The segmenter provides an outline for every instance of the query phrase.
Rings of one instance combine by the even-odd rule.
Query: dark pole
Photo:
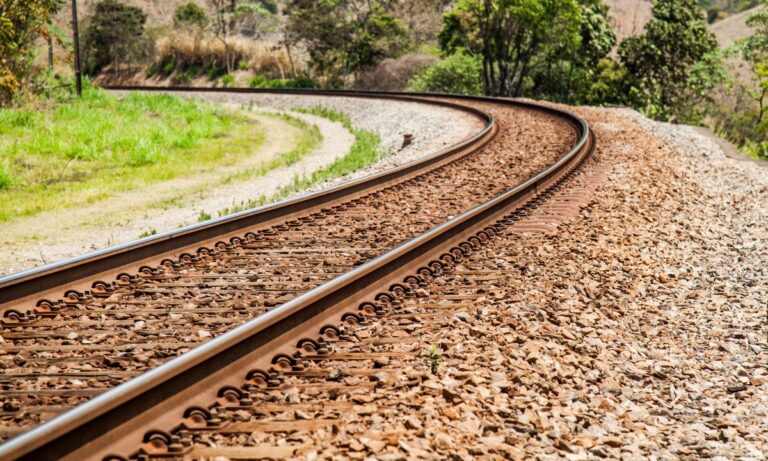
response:
[[[78,27],[77,8],[76,0],[72,0],[72,20],[74,44],[75,70],[76,84],[76,88],[78,96],[82,96],[82,79],[80,58],[79,39]]]
[[[48,45],[48,55],[49,69],[52,74],[54,70],[54,57],[53,42],[52,37],[50,32],[49,31],[47,39]]]

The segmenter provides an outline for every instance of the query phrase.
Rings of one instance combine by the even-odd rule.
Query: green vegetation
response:
[[[212,215],[209,213],[203,210],[202,209],[199,213],[198,218],[198,222],[204,222],[212,219]]]
[[[261,75],[257,75],[252,78],[249,83],[249,88],[275,89],[290,88],[304,89],[317,88],[317,83],[312,79],[308,77],[302,76],[295,79],[269,79]]]
[[[219,165],[230,165],[252,152],[263,140],[263,133],[253,129],[253,122],[233,113],[225,112],[204,104],[161,94],[131,94],[118,98],[86,84],[83,100],[71,99],[53,101],[35,110],[25,108],[0,110],[0,221],[36,214],[43,211],[81,205],[105,198],[115,193],[201,172]]]
[[[380,140],[375,133],[353,127],[350,119],[345,115],[323,107],[316,107],[311,109],[301,108],[294,108],[293,111],[317,115],[341,123],[355,136],[355,142],[349,152],[344,156],[336,160],[331,164],[314,172],[308,176],[294,177],[293,182],[280,188],[277,193],[270,196],[263,196],[242,202],[219,212],[219,216],[234,213],[277,201],[296,193],[303,191],[319,183],[332,179],[337,178],[365,167],[381,159],[386,154],[379,148]]]
[[[752,36],[735,44],[728,52],[739,57],[750,66],[752,81],[737,80],[733,89],[734,98],[739,106],[735,109],[728,105],[714,105],[712,110],[715,128],[725,137],[732,140],[740,146],[743,152],[755,158],[768,159],[768,5],[754,14],[748,19],[748,24],[756,30]],[[762,4],[767,5],[767,0]]]
[[[135,63],[147,57],[153,45],[151,41],[143,34],[147,16],[140,8],[128,6],[116,0],[102,0],[96,5],[83,35],[83,51],[84,71],[90,75],[96,75],[110,65],[116,71],[122,63]]]
[[[329,86],[338,86],[350,74],[357,74],[365,68],[374,65],[383,59],[398,56],[408,50],[410,46],[407,34],[400,20],[387,11],[397,2],[377,0],[363,1],[335,0],[287,0],[285,10],[289,20],[286,29],[286,43],[290,46],[304,46],[309,53],[311,66],[319,76],[323,77]]]
[[[227,73],[231,74],[237,67],[238,61],[238,54],[233,52],[233,41],[240,31],[250,28],[250,33],[255,35],[265,31],[267,22],[274,19],[274,14],[270,12],[270,6],[268,1],[266,9],[263,1],[231,0],[209,0],[209,6],[212,10],[210,21],[211,32],[223,45],[223,55]]]
[[[478,58],[462,53],[455,53],[439,61],[413,76],[409,82],[409,89],[413,91],[462,94],[471,95],[480,95],[483,91],[481,80],[482,65]]]
[[[574,105],[627,105],[659,120],[708,125],[755,156],[768,156],[768,130],[764,113],[768,103],[768,66],[764,10],[750,21],[757,31],[748,39],[727,50],[720,50],[706,23],[764,4],[762,0],[654,0],[651,20],[634,36],[619,41],[610,24],[605,0],[285,0],[187,0],[175,9],[172,22],[145,30],[147,14],[121,0],[97,0],[83,21],[85,62],[90,73],[104,73],[128,69],[186,84],[203,77],[227,87],[246,80],[251,88],[344,88],[429,91],[533,98]],[[72,47],[48,24],[64,0],[6,0],[0,3],[0,102],[9,103],[20,89],[32,89],[37,96],[62,83],[34,65],[34,44],[53,36],[68,52]],[[16,164],[0,165],[0,188],[18,187]],[[730,66],[735,57],[748,64],[746,72]],[[140,156],[133,160],[139,164],[148,161]],[[267,33],[279,40],[262,40]]]
[[[174,12],[174,24],[177,26],[186,27],[194,29],[198,28],[201,29],[207,26],[209,22],[205,10],[194,2],[187,2],[189,3],[179,5]]]
[[[148,237],[154,235],[158,234],[158,232],[155,228],[151,228],[146,231],[140,234],[138,238],[140,239]]]
[[[548,41],[547,37],[558,36],[558,46],[566,48],[576,48],[579,42],[578,27],[581,18],[578,3],[574,0],[550,0],[545,2],[534,0],[459,0],[449,13],[444,16],[444,26],[439,38],[441,47],[445,52],[451,54],[463,50],[482,58],[482,72],[484,92],[489,95],[508,96],[522,96],[533,63],[538,53],[543,52]]]
[[[348,154],[335,161],[330,165],[314,172],[309,177],[295,178],[293,184],[283,188],[281,195],[286,196],[291,193],[301,191],[321,182],[340,177],[369,165],[381,159],[384,154],[379,148],[380,140],[374,132],[358,129],[353,126],[350,119],[345,115],[323,107],[317,107],[310,109],[299,108],[295,111],[317,115],[342,124],[355,136],[355,142]]]
[[[718,82],[700,82],[691,78],[695,67],[709,64],[715,69],[719,64],[713,54],[717,49],[717,43],[713,34],[709,32],[703,20],[700,8],[696,0],[657,0],[653,7],[653,19],[646,25],[644,34],[628,38],[621,43],[619,50],[620,59],[630,74],[634,76],[643,110],[650,116],[664,120],[673,119],[690,120],[696,118],[686,113],[696,101],[688,97],[691,93],[700,93],[698,85],[710,86]],[[714,71],[704,73],[713,77],[717,75]]]
[[[54,34],[50,25],[52,19],[62,6],[64,0],[1,0],[0,5],[0,107],[10,102],[16,93],[28,86],[40,72],[34,67],[35,43],[40,37],[48,37]]]

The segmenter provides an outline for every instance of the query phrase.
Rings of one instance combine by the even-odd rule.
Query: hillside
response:
[[[147,22],[150,27],[168,25],[172,23],[173,12],[178,5],[188,2],[190,0],[121,0],[125,4],[141,8],[148,16]],[[81,19],[89,15],[94,4],[98,3],[99,0],[78,0],[78,12]],[[71,8],[68,2],[57,17],[59,24],[68,26],[71,19]],[[197,1],[201,6],[205,6],[207,2],[203,1]]]
[[[652,0],[605,0],[610,9],[611,24],[616,31],[619,39],[636,34],[641,33],[645,24],[651,19]],[[726,47],[731,45],[736,41],[747,37],[751,34],[751,30],[746,24],[747,18],[760,7],[758,6],[729,16],[712,24],[710,29],[716,36],[721,46]]]
[[[728,17],[711,25],[710,29],[717,37],[718,41],[723,48],[731,45],[738,40],[746,38],[751,35],[752,30],[747,24],[747,20],[750,15],[757,11],[761,7],[756,7]]]
[[[635,35],[641,33],[646,23],[650,20],[651,16],[652,0],[605,0],[605,2],[610,8],[609,14],[611,20],[611,24],[617,34],[617,38],[620,40],[628,36]]]

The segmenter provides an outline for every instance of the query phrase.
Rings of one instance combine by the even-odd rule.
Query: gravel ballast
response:
[[[343,340],[332,344],[328,361],[304,361],[308,377],[284,376],[279,387],[251,391],[249,397],[261,411],[226,410],[228,415],[251,430],[195,434],[195,454],[226,457],[250,449],[293,459],[661,459],[761,460],[768,454],[768,348],[765,325],[768,296],[768,212],[764,203],[768,174],[765,168],[725,157],[715,143],[688,127],[657,124],[625,111],[574,109],[589,120],[599,139],[599,150],[584,170],[607,172],[607,181],[595,191],[590,202],[553,232],[506,232],[378,318],[345,328]],[[295,429],[272,430],[270,423]],[[343,361],[344,354],[359,358]]]

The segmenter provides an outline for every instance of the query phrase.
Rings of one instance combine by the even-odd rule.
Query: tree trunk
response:
[[[284,45],[289,62],[290,67],[293,80],[294,78],[295,80],[297,76],[296,74],[296,70],[289,43],[285,40]]]

